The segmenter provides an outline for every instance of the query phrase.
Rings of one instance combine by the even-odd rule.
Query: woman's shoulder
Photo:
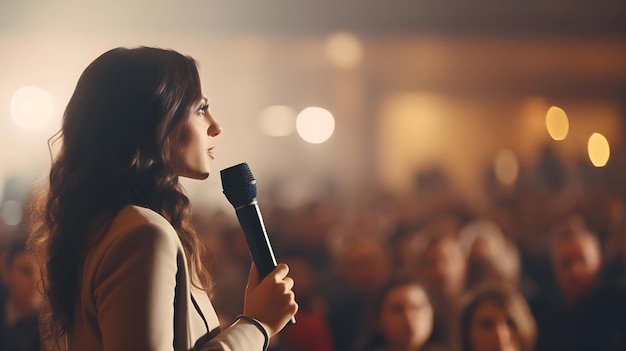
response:
[[[97,245],[104,249],[109,248],[113,245],[119,245],[127,242],[131,243],[139,240],[144,243],[153,242],[157,242],[173,248],[176,248],[181,245],[175,230],[169,222],[162,216],[158,213],[148,208],[133,205],[129,205],[121,209],[106,229],[104,236],[102,236]]]
[[[91,283],[96,285],[117,274],[130,274],[135,271],[139,275],[151,272],[170,270],[176,266],[177,258],[183,251],[182,245],[174,229],[165,218],[150,209],[134,206],[128,206],[120,210],[86,254],[84,265],[85,273]]]
[[[144,227],[153,227],[165,232],[169,232],[175,234],[175,230],[172,226],[163,216],[151,209],[134,205],[128,205],[121,209],[112,221],[110,226],[108,229],[109,232],[130,232],[138,228]]]
[[[132,225],[134,224],[139,225],[147,223],[151,223],[156,224],[162,226],[171,227],[170,223],[161,215],[155,211],[148,208],[135,205],[127,205],[121,209],[113,220],[113,224]]]

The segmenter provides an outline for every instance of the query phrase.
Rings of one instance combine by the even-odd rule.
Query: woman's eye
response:
[[[201,105],[198,109],[198,113],[203,114],[208,110],[209,105],[208,104],[205,104]]]

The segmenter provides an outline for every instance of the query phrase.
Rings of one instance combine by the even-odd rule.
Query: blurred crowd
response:
[[[487,171],[485,178],[486,204],[476,205],[459,194],[441,169],[425,170],[415,176],[415,188],[403,194],[394,194],[372,188],[365,189],[357,205],[343,203],[327,193],[295,207],[285,208],[269,194],[260,195],[260,202],[277,259],[290,265],[300,309],[297,324],[286,328],[273,342],[273,350],[332,350],[343,351],[448,350],[453,351],[528,350],[626,350],[626,215],[624,191],[619,178],[622,167],[617,165],[604,169],[594,169],[582,163],[577,171],[566,170],[547,150],[534,168],[522,172],[516,186],[503,186]],[[211,216],[199,215],[197,226],[213,250],[216,305],[226,322],[241,309],[245,280],[250,261],[244,237],[231,215],[217,211]]]
[[[300,307],[295,325],[288,326],[271,341],[270,351],[485,351],[626,350],[626,193],[619,183],[620,167],[607,168],[600,178],[593,176],[594,169],[581,167],[578,178],[547,161],[523,174],[515,185],[503,186],[487,171],[485,185],[486,203],[479,206],[459,195],[442,170],[430,169],[416,174],[414,188],[401,195],[374,188],[365,189],[357,202],[342,201],[340,196],[320,196],[295,206],[285,207],[270,193],[261,193],[258,199],[278,262],[286,262],[296,283],[294,289]],[[220,209],[196,207],[194,220],[197,232],[208,248],[206,263],[215,282],[211,295],[222,322],[227,325],[242,311],[245,285],[251,261],[245,238],[233,214]],[[38,291],[39,271],[24,249],[23,240],[28,235],[27,225],[21,225],[11,241],[3,240],[2,272],[3,286],[0,295],[0,350],[37,350],[37,312],[42,301]]]

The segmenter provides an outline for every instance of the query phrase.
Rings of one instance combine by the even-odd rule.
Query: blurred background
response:
[[[587,141],[594,132],[603,135],[612,151],[606,167],[618,164],[621,157],[626,76],[624,5],[619,2],[547,2],[359,1],[325,2],[273,0],[267,2],[209,1],[104,3],[19,1],[1,1],[0,104],[1,141],[0,178],[6,183],[26,181],[44,175],[51,159],[45,142],[59,127],[63,110],[83,69],[97,56],[112,47],[145,45],[176,49],[199,60],[205,92],[226,132],[219,139],[216,170],[246,160],[264,188],[276,187],[288,189],[296,202],[334,187],[348,200],[363,194],[373,183],[394,191],[405,191],[415,185],[416,174],[425,169],[439,169],[458,190],[475,201],[485,201],[485,171],[499,163],[498,180],[510,183],[535,166],[547,148],[570,170],[590,164]],[[334,124],[325,127],[323,116],[307,127],[315,143],[308,142],[296,128],[296,116],[307,107],[320,107],[330,112]],[[225,205],[216,176],[211,181],[189,185],[192,196],[216,206]],[[546,127],[546,113],[554,105],[566,114],[554,117],[557,142]],[[5,188],[5,198],[13,191]],[[37,90],[19,90],[28,86]]]
[[[446,227],[458,237],[464,227],[478,219],[490,220],[521,256],[522,293],[530,300],[555,283],[550,267],[550,234],[556,225],[575,214],[598,239],[605,255],[624,265],[624,216],[626,151],[626,4],[622,1],[378,1],[370,0],[314,1],[273,0],[257,1],[143,1],[115,2],[0,0],[0,191],[3,241],[18,233],[33,182],[46,177],[52,155],[46,141],[59,129],[63,111],[82,70],[100,54],[116,46],[154,46],[173,49],[196,58],[212,113],[225,129],[218,139],[213,174],[204,182],[182,180],[194,205],[199,232],[214,249],[217,262],[237,259],[236,226],[230,206],[222,194],[218,170],[246,161],[256,176],[269,233],[284,254],[307,258],[316,278],[329,284],[339,254],[355,234],[376,238],[404,270],[410,259],[398,253],[440,218],[453,218]],[[348,350],[337,335],[331,324],[336,350]],[[235,279],[228,284],[236,291],[243,284]]]

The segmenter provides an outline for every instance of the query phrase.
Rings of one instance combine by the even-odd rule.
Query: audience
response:
[[[436,168],[416,177],[415,188],[403,194],[394,194],[384,189],[370,189],[351,204],[338,202],[344,195],[320,196],[298,204],[286,204],[267,197],[263,202],[267,229],[278,261],[289,263],[295,283],[294,289],[300,307],[296,325],[288,327],[270,342],[270,351],[457,351],[531,351],[626,350],[626,188],[585,178],[574,186],[568,183],[572,177],[564,175],[565,168],[549,166],[556,155],[544,154],[538,169],[521,172],[519,183],[508,189],[497,186],[495,177],[485,192],[485,203],[479,204],[463,199],[443,170]],[[23,242],[12,242],[17,228],[3,223],[0,216],[1,275],[0,294],[0,350],[38,350],[39,270],[24,249]],[[209,268],[217,262],[222,269],[213,274],[215,305],[224,324],[230,323],[243,306],[243,293],[251,259],[245,238],[233,213],[204,208],[194,222],[201,239],[210,250],[205,262]]]

